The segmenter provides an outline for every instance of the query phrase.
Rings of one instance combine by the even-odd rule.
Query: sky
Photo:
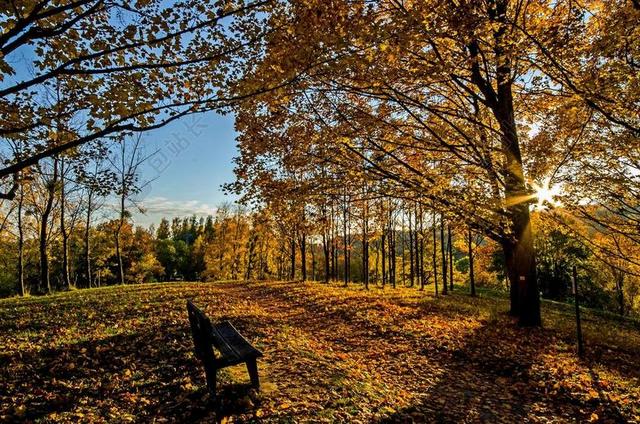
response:
[[[147,212],[141,213],[130,207],[136,225],[146,226],[158,223],[163,216],[168,218],[195,215],[202,216],[214,213],[216,207],[222,203],[235,201],[235,196],[227,196],[222,192],[221,185],[234,180],[232,159],[237,155],[233,115],[220,115],[213,112],[184,117],[154,131],[142,134],[144,150],[143,154],[150,156],[141,168],[140,180],[144,185],[142,192],[135,196],[135,204],[140,205]],[[35,55],[31,46],[26,46],[13,54],[10,61],[14,67],[15,73],[4,81],[0,81],[0,87],[33,77],[37,72],[32,68]],[[117,202],[115,198],[107,200],[103,218],[113,218]]]
[[[233,115],[220,115],[213,112],[204,114],[187,116],[166,126],[143,135],[144,154],[149,157],[142,166],[140,179],[146,184],[141,193],[134,199],[147,211],[143,214],[132,209],[135,224],[147,226],[153,223],[157,224],[163,216],[167,218],[189,216],[193,214],[200,216],[215,213],[215,207],[224,202],[234,201],[235,197],[226,195],[222,192],[221,185],[234,180],[232,159],[237,155]]]

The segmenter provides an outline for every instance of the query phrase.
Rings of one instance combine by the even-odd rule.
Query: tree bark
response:
[[[306,281],[307,279],[307,272],[306,247],[306,233],[303,231],[301,235],[300,242],[301,263],[301,267],[302,281]]]
[[[435,291],[435,295],[438,296],[438,275],[437,252],[437,224],[436,213],[437,212],[433,211],[433,221],[432,225],[433,241],[433,250],[432,259],[433,271]]]
[[[326,231],[324,231],[322,237],[324,261],[324,282],[328,284],[330,277],[330,262],[329,241],[327,237]]]
[[[504,0],[496,1],[495,18],[500,24],[494,35],[496,42],[494,50],[497,62],[496,74],[497,98],[493,110],[500,127],[502,148],[504,157],[505,193],[507,210],[511,217],[511,232],[514,239],[503,242],[503,247],[512,289],[515,293],[512,297],[512,313],[519,315],[519,324],[525,326],[537,326],[541,324],[539,295],[537,286],[536,261],[530,222],[529,203],[509,202],[510,199],[524,198],[527,194],[513,102],[511,61],[505,51],[503,38],[509,24],[505,23],[508,2]]]
[[[93,283],[92,279],[91,260],[90,232],[91,226],[92,205],[93,195],[93,190],[89,189],[87,200],[87,210],[85,227],[84,242],[84,251],[85,267],[86,283],[88,288],[91,288]]]
[[[389,267],[389,280],[391,284],[394,289],[396,288],[397,275],[396,270],[397,259],[396,258],[396,233],[391,209],[389,212],[389,219],[388,228],[389,233],[388,237],[389,247],[388,253]]]
[[[289,278],[291,281],[295,280],[296,262],[296,246],[295,235],[293,235],[292,237],[291,235],[290,246],[290,269]]]
[[[471,228],[469,226],[468,237],[468,250],[469,266],[469,270],[470,286],[471,296],[476,296],[475,280],[474,269],[473,244],[472,239],[473,236]]]
[[[18,292],[20,296],[24,296],[26,292],[24,281],[24,231],[22,218],[24,199],[24,191],[22,183],[20,181],[20,193],[18,199],[17,217],[18,235],[18,251],[17,270],[18,276],[17,280],[18,288]]]
[[[364,201],[362,219],[362,276],[364,285],[366,290],[370,289],[369,288],[369,252],[368,229],[368,208],[367,202],[365,199]],[[366,188],[363,188],[363,197],[366,196]]]
[[[116,228],[115,237],[115,241],[116,255],[118,263],[119,280],[121,285],[125,285],[125,280],[123,260],[122,256],[121,247],[121,242],[120,238],[122,229],[124,225],[125,215],[125,203],[126,199],[125,184],[125,178],[123,173],[122,184],[122,192],[120,196],[120,210],[118,223]]]
[[[410,267],[409,278],[410,282],[408,286],[413,287],[414,283],[415,268],[414,263],[414,252],[413,233],[411,211],[408,214],[408,221],[409,249]]]
[[[452,242],[451,229],[450,225],[447,226],[448,238],[448,247],[449,265],[449,269],[450,273],[449,278],[450,290],[453,291],[454,289],[454,283],[453,260],[453,251]]]
[[[42,292],[46,289],[46,293],[51,293],[52,289],[50,281],[49,268],[49,261],[47,248],[48,222],[52,209],[58,177],[58,157],[53,157],[53,174],[51,179],[47,183],[48,187],[47,188],[48,194],[46,204],[41,218],[40,229],[39,251],[40,259],[40,291]]]
[[[62,239],[62,277],[63,287],[67,289],[71,286],[69,275],[69,260],[68,256],[69,252],[68,245],[68,238],[69,238],[66,226],[65,217],[66,199],[65,184],[65,180],[64,157],[60,157],[60,228]]]
[[[447,280],[447,262],[445,245],[444,226],[444,218],[441,214],[440,230],[441,248],[442,270],[442,279],[443,283],[442,290],[442,294],[445,295],[448,293]]]

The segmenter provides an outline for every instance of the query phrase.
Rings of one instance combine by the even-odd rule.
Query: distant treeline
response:
[[[393,287],[399,285],[419,288],[436,284],[440,293],[466,285],[465,291],[475,292],[475,286],[507,290],[503,252],[496,243],[462,226],[448,225],[433,215],[418,213],[417,209],[396,208],[379,229],[372,217],[365,245],[358,233],[357,213],[342,215],[336,207],[323,233],[311,223],[308,214],[305,222],[292,223],[290,215],[286,220],[266,210],[250,211],[238,205],[227,204],[218,207],[214,215],[205,217],[163,218],[157,226],[135,226],[127,215],[119,231],[120,249],[125,284],[178,281],[247,280],[279,279],[329,281]],[[636,284],[622,285],[614,267],[606,267],[577,239],[559,229],[543,227],[535,214],[534,223],[541,227],[536,238],[539,282],[543,297],[563,301],[571,298],[571,269],[573,263],[581,262],[579,277],[586,305],[629,315],[637,309]],[[87,288],[121,283],[115,235],[121,219],[113,219],[87,228],[79,222],[68,231],[67,256],[70,287]],[[26,293],[39,294],[48,292],[41,279],[38,231],[24,239],[24,285]],[[18,294],[16,259],[17,240],[5,236],[0,247],[0,264],[1,292],[3,296]],[[52,232],[47,242],[51,291],[65,290],[61,232]]]

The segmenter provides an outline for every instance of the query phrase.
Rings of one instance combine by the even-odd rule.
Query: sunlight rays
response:
[[[532,181],[530,184],[532,190],[530,194],[527,195],[513,196],[506,199],[505,203],[507,207],[525,203],[532,203],[535,209],[542,210],[546,209],[550,207],[553,208],[562,206],[562,203],[556,198],[561,195],[562,190],[560,184],[551,184],[550,177],[546,177],[541,184]]]

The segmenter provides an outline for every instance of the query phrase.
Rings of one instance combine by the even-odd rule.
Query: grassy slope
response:
[[[181,283],[177,284],[125,286],[71,292],[40,298],[0,300],[0,420],[87,421],[210,421],[213,417],[241,421],[419,421],[513,422],[518,421],[640,421],[640,331],[634,323],[613,322],[591,313],[585,313],[586,360],[575,359],[573,317],[565,305],[544,304],[545,329],[521,330],[506,316],[507,302],[486,293],[476,300],[459,293],[435,300],[431,291],[348,288],[307,283]],[[184,302],[191,297],[214,319],[227,318],[266,354],[259,364],[263,387],[257,394],[240,384],[247,381],[246,371],[240,366],[223,370],[219,392],[223,404],[211,406],[203,386],[202,369],[193,356]]]

